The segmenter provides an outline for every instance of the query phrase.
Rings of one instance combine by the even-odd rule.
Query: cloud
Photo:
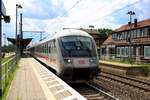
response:
[[[45,31],[49,34],[53,34],[56,31],[61,29],[65,27],[69,27],[80,28],[80,27],[84,28],[88,28],[89,25],[94,25],[96,29],[97,28],[110,28],[114,29],[120,27],[120,25],[126,24],[128,21],[129,17],[126,13],[130,10],[134,10],[136,13],[136,17],[141,20],[145,19],[150,17],[150,13],[149,12],[150,8],[149,5],[150,1],[148,0],[43,0],[45,1],[39,0],[5,0],[4,3],[6,6],[8,16],[9,15],[11,15],[11,23],[8,25],[4,24],[4,32],[12,34],[15,30],[15,4],[18,3],[22,5],[24,9],[21,9],[17,12],[22,12],[23,14],[23,29],[26,30],[40,30]],[[127,6],[137,1],[141,1],[140,2],[131,6]],[[79,1],[79,3],[74,7],[73,7],[76,2]],[[7,31],[7,27],[9,27],[9,31]]]
[[[150,8],[149,3],[150,5],[150,1],[148,0],[141,0],[141,2],[135,6],[136,14],[138,19],[141,20],[147,19],[150,18],[150,13],[149,12]]]

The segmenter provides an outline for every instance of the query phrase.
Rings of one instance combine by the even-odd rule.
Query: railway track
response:
[[[107,93],[101,89],[97,86],[95,85],[97,84],[91,83],[87,83],[83,84],[72,84],[71,86],[76,90],[82,95],[89,100],[120,100],[111,95]]]
[[[144,90],[146,92],[150,92],[150,82],[142,80],[136,79],[137,78],[133,78],[126,76],[118,75],[113,73],[107,72],[102,71],[100,75],[99,73],[99,76],[96,78],[99,79],[101,77],[109,79],[115,81],[119,82],[132,87],[137,88],[141,90]]]

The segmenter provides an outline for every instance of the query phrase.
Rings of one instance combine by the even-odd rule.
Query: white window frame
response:
[[[150,59],[150,50],[150,46],[144,46],[144,58],[146,59]],[[148,49],[149,53],[148,51],[149,54],[147,56],[146,54],[146,49]]]

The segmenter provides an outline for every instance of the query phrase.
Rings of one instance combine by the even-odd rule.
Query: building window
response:
[[[112,39],[115,40],[116,38],[116,33],[112,34]]]
[[[128,56],[129,52],[128,47],[125,47],[125,56]]]
[[[127,38],[130,38],[131,33],[129,32],[131,31],[128,31]]]
[[[144,28],[144,36],[148,36],[148,28]]]
[[[125,37],[125,32],[123,32],[122,34],[122,38],[124,41]]]
[[[130,53],[132,57],[134,54],[134,52],[133,47],[130,47]]]
[[[117,40],[120,40],[120,33],[118,33],[117,36]]]
[[[134,31],[132,31],[134,30],[130,31],[130,35],[131,33],[130,37],[133,38],[134,38]]]
[[[148,34],[150,37],[150,26],[149,28]]]
[[[124,37],[125,41],[127,38],[127,32],[125,32]]]
[[[114,34],[112,34],[112,38],[114,41]]]
[[[150,46],[144,46],[144,58],[150,58]]]
[[[116,41],[117,37],[117,33],[114,34],[114,38]]]
[[[137,30],[134,30],[133,33],[133,37],[136,38],[137,36]]]
[[[140,29],[138,29],[137,32],[137,37],[140,37]]]
[[[117,47],[117,56],[120,57],[120,47]]]
[[[104,55],[106,55],[106,48],[102,48],[101,50],[101,54]]]
[[[144,35],[144,30],[142,29],[140,29],[140,36],[143,37]]]
[[[125,53],[124,47],[121,47],[121,56],[123,57]]]
[[[117,35],[117,40],[119,40],[119,32]]]

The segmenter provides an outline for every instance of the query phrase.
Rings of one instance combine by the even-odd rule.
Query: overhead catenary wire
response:
[[[87,23],[90,24],[100,20],[105,18],[109,16],[122,10],[128,7],[130,7],[142,1],[143,0],[139,0],[135,2],[124,6],[124,7],[118,9],[110,13],[98,18],[93,20]],[[60,16],[56,17],[59,18],[57,17],[62,17],[69,13],[72,9],[76,7],[82,0],[79,0],[77,1],[65,12]],[[47,30],[49,25],[46,25],[46,28]],[[114,4],[117,6],[117,4],[120,4],[118,3]],[[58,21],[62,19],[56,19]],[[48,23],[50,24],[52,22]],[[30,26],[31,26],[31,25],[29,22]],[[39,28],[41,27],[39,26],[38,26]],[[119,0],[119,2],[120,2],[120,1]],[[103,7],[102,6],[102,8],[103,8]],[[105,8],[105,7],[104,6],[104,8]],[[54,21],[55,21],[55,20],[54,19]],[[87,25],[87,24],[86,23],[86,25]]]
[[[63,17],[67,14],[80,3],[82,0],[79,0],[77,1],[67,10],[60,16],[56,17],[58,18],[59,17]],[[56,19],[58,21],[62,19]],[[48,26],[45,27],[48,28]],[[54,21],[55,21],[55,20],[54,19]],[[52,22],[51,21],[51,23],[52,23]],[[49,24],[50,24],[50,23],[49,22]]]
[[[132,6],[141,2],[143,0],[139,0],[135,2],[124,6],[124,7],[118,9],[112,12],[101,17],[93,20],[88,23],[89,24],[93,23],[97,21],[102,20],[102,19],[107,17],[111,15],[120,11],[124,9]]]
[[[70,8],[64,13],[63,13],[61,17],[65,16],[66,14],[70,12],[73,8],[77,6],[77,4],[78,4],[83,0],[79,0],[74,3],[76,4],[72,4],[74,5]]]

